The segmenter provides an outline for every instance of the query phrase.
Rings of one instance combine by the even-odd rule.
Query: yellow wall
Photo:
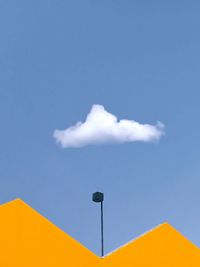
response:
[[[149,267],[200,267],[200,250],[180,234],[168,224],[164,224],[158,227],[126,245],[102,259],[97,256],[73,239],[31,208],[21,200],[16,200],[0,206],[0,267],[67,267],[65,266],[74,267]]]

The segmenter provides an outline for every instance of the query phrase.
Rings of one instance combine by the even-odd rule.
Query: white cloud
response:
[[[79,122],[74,126],[68,128],[64,130],[55,130],[53,135],[56,140],[63,148],[74,147],[83,147],[89,145],[116,143],[136,142],[137,141],[148,142],[155,141],[159,140],[164,133],[164,125],[159,121],[156,125],[142,124],[132,120],[127,120],[123,119],[118,121],[117,117],[110,113],[106,111],[102,105],[93,105],[90,112],[87,116],[85,122]]]

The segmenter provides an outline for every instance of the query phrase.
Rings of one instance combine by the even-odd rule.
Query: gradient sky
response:
[[[196,1],[133,1],[105,0],[99,1],[83,0],[53,1],[1,0],[0,5],[0,170],[0,204],[16,198],[22,199],[91,250],[99,255],[99,207],[91,201],[91,196],[94,191],[101,190],[105,193],[105,238],[106,252],[110,251],[166,220],[200,247],[200,140],[200,48],[200,3]],[[89,146],[81,149],[63,149],[56,144],[52,136],[55,129],[64,129],[85,118],[93,104],[100,104],[121,119],[132,119],[140,122],[153,124],[160,120],[166,125],[166,134],[158,144],[130,143],[122,145]]]

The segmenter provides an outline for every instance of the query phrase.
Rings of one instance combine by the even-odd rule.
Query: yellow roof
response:
[[[148,267],[200,267],[200,250],[185,238],[171,226],[166,223],[159,226],[133,241],[127,244],[103,258],[100,258],[58,228],[26,204],[19,199],[0,206],[0,267],[7,267],[70,267]]]

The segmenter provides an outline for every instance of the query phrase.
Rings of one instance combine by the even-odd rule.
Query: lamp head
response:
[[[100,192],[95,192],[94,194],[93,192],[93,196],[92,200],[95,202],[100,203],[98,202],[103,202],[104,200],[104,194]]]

